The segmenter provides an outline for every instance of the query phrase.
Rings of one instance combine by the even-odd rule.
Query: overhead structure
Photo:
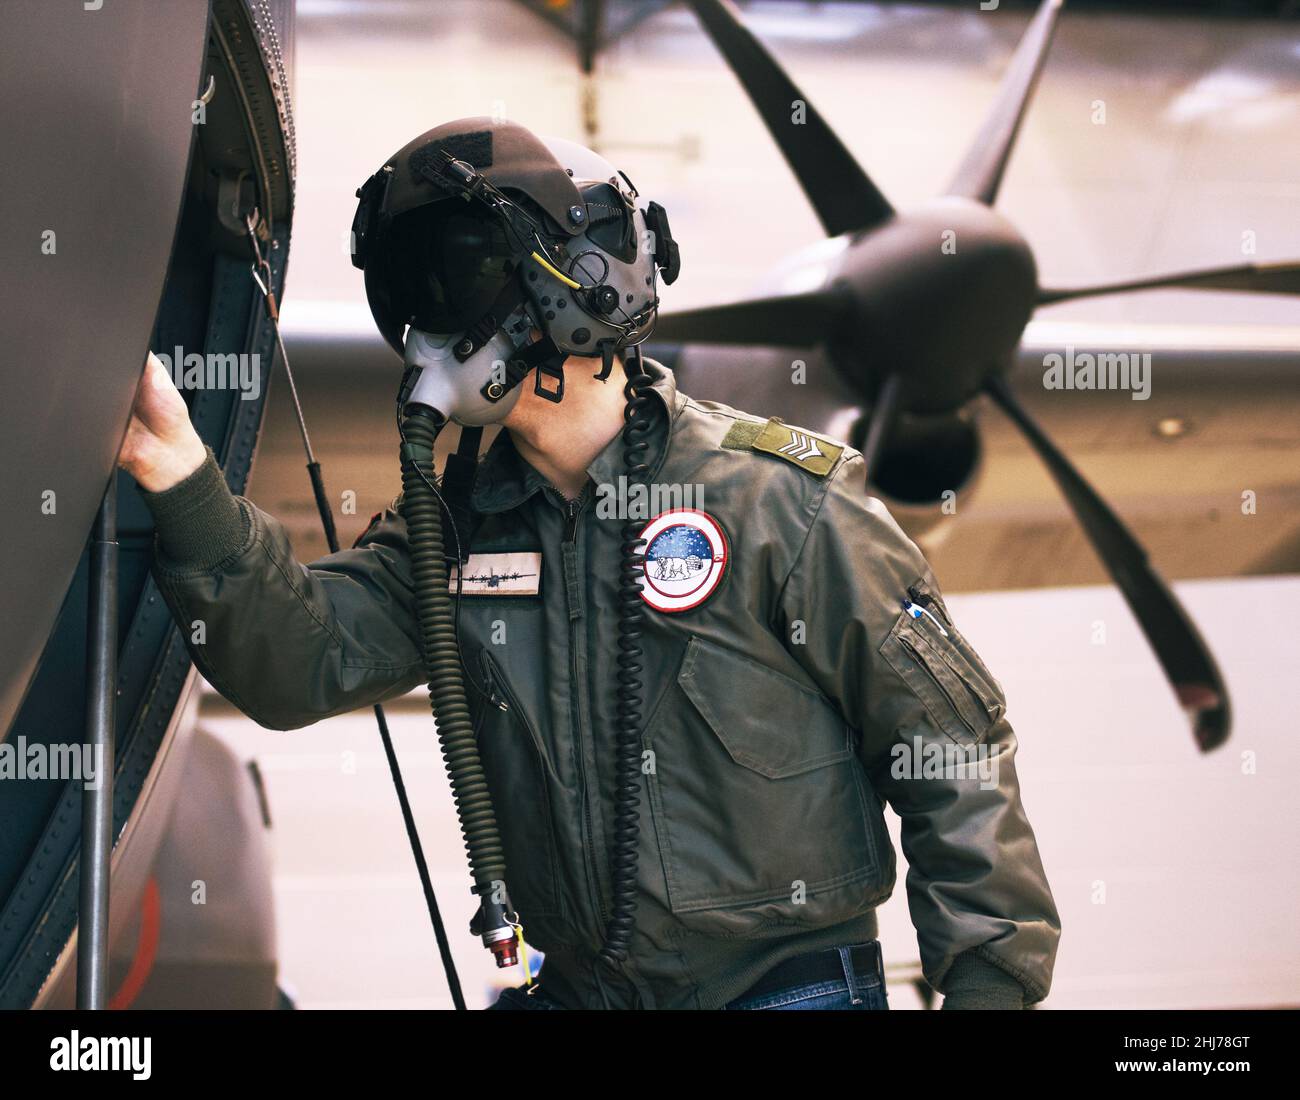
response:
[[[581,71],[586,74],[592,73],[600,49],[628,33],[647,18],[669,6],[670,0],[518,0],[519,3],[574,39],[577,49],[577,57]]]

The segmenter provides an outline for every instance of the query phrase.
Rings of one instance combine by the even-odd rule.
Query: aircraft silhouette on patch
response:
[[[538,576],[534,573],[526,573],[514,572],[499,574],[490,569],[487,574],[482,573],[467,575],[463,578],[463,583],[480,584],[490,588],[498,588],[502,582]]]

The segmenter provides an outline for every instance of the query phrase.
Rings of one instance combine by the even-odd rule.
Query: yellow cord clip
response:
[[[530,987],[533,983],[526,944],[521,924],[515,923],[513,926],[519,947],[519,959],[525,974],[525,985]]]

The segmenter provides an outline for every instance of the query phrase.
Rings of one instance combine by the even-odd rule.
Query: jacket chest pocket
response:
[[[930,614],[916,620],[906,611],[902,612],[880,648],[881,654],[922,703],[937,726],[956,742],[976,744],[984,740],[1005,712],[1005,698],[999,685],[938,604],[932,602]]]
[[[558,918],[561,914],[556,846],[544,753],[537,734],[494,659],[485,648],[480,650],[478,663],[485,689],[492,700],[482,700],[478,726],[479,752],[498,821],[505,856],[507,888],[531,941],[541,946],[537,918]]]
[[[645,737],[655,763],[648,777],[653,817],[671,908],[687,926],[717,934],[743,934],[771,924],[819,926],[869,908],[867,882],[887,893],[892,883],[892,859],[881,860],[880,851],[888,851],[878,802],[853,751],[852,733],[822,696],[790,678],[724,647],[694,637],[689,641],[675,684],[670,685]]]

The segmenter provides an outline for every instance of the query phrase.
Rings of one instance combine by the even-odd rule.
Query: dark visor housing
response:
[[[403,147],[357,191],[359,202],[352,228],[352,263],[365,272],[366,294],[381,335],[401,355],[405,326],[411,324],[431,332],[456,332],[480,317],[510,280],[519,246],[486,212],[456,197],[437,168],[447,155],[469,165],[531,213],[550,235],[566,240],[585,230],[585,203],[576,186],[546,146],[528,130],[512,122],[485,117],[450,122],[427,132]]]

